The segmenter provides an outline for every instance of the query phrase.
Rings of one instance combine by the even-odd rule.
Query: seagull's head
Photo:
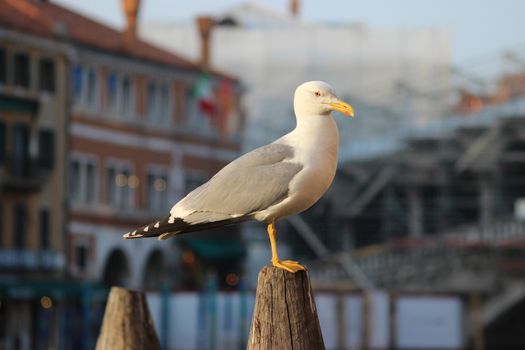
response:
[[[320,81],[310,81],[300,85],[295,91],[294,100],[294,108],[297,115],[326,115],[333,111],[339,111],[345,115],[354,117],[354,110],[349,104],[338,99],[333,88],[327,83]]]

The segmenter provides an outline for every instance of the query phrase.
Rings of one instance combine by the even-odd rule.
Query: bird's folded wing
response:
[[[216,221],[247,216],[271,206],[283,200],[288,193],[290,183],[303,166],[290,161],[293,157],[293,148],[287,145],[271,144],[248,153],[226,166],[209,181],[189,194],[172,208],[171,214],[189,223],[198,223]],[[182,218],[179,213],[186,213]]]

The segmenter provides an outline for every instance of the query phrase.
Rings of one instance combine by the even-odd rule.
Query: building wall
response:
[[[105,280],[113,258],[119,255],[122,281],[110,281],[112,285],[118,282],[135,287],[141,287],[149,259],[154,252],[160,252],[166,268],[170,259],[178,256],[178,250],[169,244],[152,239],[135,242],[122,240],[122,234],[166,215],[172,205],[191,189],[211,177],[214,173],[236,157],[240,148],[237,131],[223,136],[216,128],[210,118],[199,112],[192,90],[199,77],[198,73],[139,61],[126,57],[80,48],[71,68],[73,106],[70,126],[71,152],[69,167],[69,182],[71,211],[69,224],[71,272],[76,276],[91,280]],[[222,80],[212,76],[211,85],[218,86]],[[110,167],[115,167],[115,173],[110,173]],[[123,202],[118,196],[129,198]]]
[[[280,14],[272,14],[274,20],[261,24],[258,19],[269,15],[255,4],[248,4],[216,17],[219,21],[226,18],[232,19],[238,25],[216,26],[212,32],[210,42],[211,65],[243,78],[247,86],[246,102],[248,122],[244,145],[247,150],[263,144],[291,130],[294,124],[292,101],[295,88],[303,82],[310,80],[323,80],[333,85],[340,97],[347,99],[356,107],[357,118],[350,123],[340,123],[343,146],[351,140],[367,138],[383,134],[385,130],[401,127],[407,124],[424,124],[439,117],[445,110],[450,79],[449,67],[451,62],[452,39],[450,33],[444,30],[432,28],[412,29],[378,29],[356,24],[335,24],[313,23],[292,19]],[[200,42],[197,27],[191,22],[172,23],[166,22],[151,22],[142,26],[140,33],[157,44],[197,59],[200,53]]]
[[[3,85],[0,81],[0,97],[20,106],[34,106],[34,110],[17,110],[18,107],[0,106],[0,121],[7,125],[6,146],[6,156],[19,165],[23,157],[14,158],[15,147],[14,124],[25,124],[29,129],[28,148],[28,178],[23,179],[13,175],[9,181],[9,165],[5,162],[0,177],[2,184],[0,194],[3,210],[2,214],[3,230],[2,245],[4,249],[15,249],[14,223],[13,212],[15,205],[21,204],[26,207],[26,236],[24,249],[35,254],[44,251],[51,252],[53,268],[59,269],[64,266],[65,230],[64,199],[64,171],[67,147],[65,134],[68,110],[67,75],[69,70],[67,50],[63,47],[44,40],[0,30],[2,35],[0,46],[5,52],[6,62],[7,80]],[[14,55],[18,53],[28,54],[29,63],[29,87],[16,86],[15,79],[16,72]],[[44,91],[41,87],[40,63],[42,59],[49,60],[54,67],[54,91]],[[39,213],[43,208],[49,212],[48,235],[48,246],[44,247],[40,236],[41,218]],[[41,143],[47,143],[52,155],[51,167],[47,169],[38,162]],[[52,141],[40,139],[39,133],[42,129],[52,133]],[[25,257],[17,263],[24,264],[29,263]],[[14,265],[18,258],[9,262]],[[8,185],[17,182],[16,186]]]
[[[0,1],[0,332],[0,343],[9,348],[91,348],[95,329],[99,328],[102,312],[96,301],[103,294],[91,293],[100,288],[100,283],[147,289],[157,289],[177,278],[179,249],[176,245],[156,240],[124,241],[121,234],[167,214],[172,203],[192,187],[208,178],[211,173],[236,157],[239,151],[240,128],[230,128],[223,133],[216,130],[216,122],[200,114],[195,98],[188,100],[200,73],[198,65],[96,22],[48,1]],[[240,87],[235,78],[213,71],[209,72],[212,88],[218,89],[226,82],[233,84],[234,104],[240,105]],[[234,126],[242,125],[240,113],[233,113]],[[107,170],[114,165],[114,173]]]
[[[0,52],[5,60],[0,66],[6,79],[0,82],[0,123],[5,132],[0,138],[1,147],[0,178],[0,277],[2,300],[0,318],[7,322],[0,322],[1,343],[8,347],[17,345],[24,349],[33,348],[37,322],[36,318],[45,311],[39,301],[42,296],[35,286],[41,279],[51,285],[64,276],[66,263],[65,206],[65,169],[67,150],[66,126],[69,109],[68,90],[69,52],[64,45],[0,28]],[[15,64],[15,54],[27,54],[27,64]],[[51,328],[48,339],[56,339],[59,327]]]

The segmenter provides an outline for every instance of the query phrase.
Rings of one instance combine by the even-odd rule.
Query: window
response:
[[[96,187],[96,176],[95,165],[90,162],[86,164],[85,179],[86,177],[85,196],[85,202],[88,203],[94,203],[95,201]]]
[[[153,83],[149,82],[147,89],[147,114],[150,119],[151,120],[155,120],[158,114],[157,103],[157,86]]]
[[[121,110],[124,117],[129,117],[132,112],[132,95],[131,97],[132,92],[131,83],[129,78],[125,77],[122,81],[122,106]]]
[[[4,48],[0,48],[0,84],[5,84],[7,81],[7,62],[6,51]]]
[[[12,162],[12,174],[15,176],[25,177],[28,176],[29,168],[29,127],[24,124],[15,124],[13,131],[13,150],[14,158]]]
[[[110,166],[107,170],[106,188],[107,198],[107,202],[109,205],[116,206],[117,202],[117,195],[116,174],[117,172],[115,168],[111,167]]]
[[[44,169],[51,170],[53,166],[54,162],[54,134],[53,130],[39,130],[39,137],[38,141],[39,145],[39,152],[38,156],[39,166]]]
[[[97,75],[94,69],[90,68],[88,71],[87,76],[87,94],[86,98],[87,100],[87,104],[90,106],[95,106],[98,104],[97,87]]]
[[[117,107],[118,79],[115,73],[110,73],[107,77],[107,106],[108,110],[115,112],[117,109]]]
[[[39,219],[40,245],[41,249],[48,249],[49,247],[50,222],[49,217],[50,217],[48,209],[41,209],[39,215]]]
[[[150,171],[147,175],[147,187],[146,189],[147,193],[146,204],[149,210],[157,212],[164,210],[166,210],[167,203],[168,181],[167,176],[164,171]]]
[[[153,82],[149,82],[147,89],[147,114],[150,120],[156,123],[162,123],[167,121],[170,112],[169,103],[169,87],[165,84],[161,84],[159,85]]]
[[[72,79],[73,97],[75,102],[77,103],[81,102],[82,98],[83,73],[83,68],[79,65],[75,65],[72,69]]]
[[[97,165],[96,161],[91,155],[77,155],[70,161],[69,189],[70,197],[73,202],[87,204],[92,204],[96,203],[98,190]]]
[[[6,157],[6,145],[7,139],[6,141],[7,134],[6,129],[6,125],[4,122],[0,121],[0,165],[1,167],[4,163],[5,165]]]
[[[147,185],[146,189],[147,193],[146,204],[148,209],[153,210],[157,210],[155,200],[155,196],[156,192],[154,189],[155,175],[149,174],[147,176]]]
[[[15,79],[14,82],[15,86],[21,86],[19,87],[29,88],[30,84],[30,65],[29,56],[24,53],[15,53],[14,66]]]
[[[3,245],[4,239],[4,215],[2,202],[0,202],[0,247],[4,246]]]
[[[165,121],[168,120],[169,110],[169,90],[167,86],[166,85],[162,85],[159,90],[159,116],[161,121]]]
[[[27,224],[27,220],[28,220],[26,208],[24,204],[18,203],[13,208],[13,229],[14,245],[16,249],[24,249],[25,245],[26,234]]]
[[[55,92],[55,64],[53,60],[45,58],[47,59],[41,59],[39,63],[39,73],[40,91]]]
[[[78,268],[81,272],[85,271],[87,264],[88,253],[88,249],[86,246],[80,245],[82,246],[77,246],[75,249],[75,263]]]
[[[204,175],[202,173],[196,172],[190,172],[186,174],[185,179],[185,192],[188,193],[192,191],[204,183],[206,179]]]
[[[129,209],[133,207],[134,191],[138,184],[138,179],[135,175],[131,175],[129,167],[118,163],[108,167],[106,181],[107,186],[106,190],[107,196],[107,203],[113,207],[123,209]]]
[[[216,134],[216,132],[211,124],[210,119],[202,114],[199,102],[192,89],[186,89],[185,118],[185,123],[187,128],[192,132],[204,135],[212,135]]]
[[[73,202],[78,202],[81,198],[81,179],[80,162],[77,160],[72,160],[70,164],[69,184],[70,186],[70,197]]]
[[[116,179],[116,183],[120,191],[121,197],[119,201],[119,207],[124,208],[129,208],[130,206],[130,189],[128,185],[128,182],[130,175],[128,170],[124,170],[119,174],[117,174]]]
[[[192,89],[186,89],[185,99],[186,103],[185,104],[186,110],[184,111],[186,116],[186,122],[190,128],[191,127],[196,126],[195,120],[196,121],[197,121],[199,113],[198,107],[198,103],[197,99],[194,95]]]

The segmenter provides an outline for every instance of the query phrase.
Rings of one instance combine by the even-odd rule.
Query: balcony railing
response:
[[[45,250],[27,250],[5,249],[0,249],[0,270],[31,270],[35,271],[48,270],[57,270],[62,269],[65,265],[65,255],[53,251]]]
[[[5,163],[0,166],[0,185],[3,190],[8,191],[28,191],[28,192],[40,190],[46,180],[49,170],[41,166],[40,165],[38,159],[26,157],[27,158],[21,157],[8,156]]]
[[[484,228],[477,224],[465,225],[439,235],[416,239],[393,240],[383,245],[359,251],[334,253],[326,259],[311,262],[308,266],[313,280],[323,282],[332,279],[344,280],[349,278],[338,262],[348,255],[365,275],[378,286],[384,286],[401,281],[424,281],[431,276],[450,276],[453,271],[478,271],[481,267],[487,277],[490,273],[494,276],[525,271],[525,256],[521,253],[514,257],[507,254],[505,248],[514,248],[523,253],[525,238],[525,223],[511,218],[501,218]]]

